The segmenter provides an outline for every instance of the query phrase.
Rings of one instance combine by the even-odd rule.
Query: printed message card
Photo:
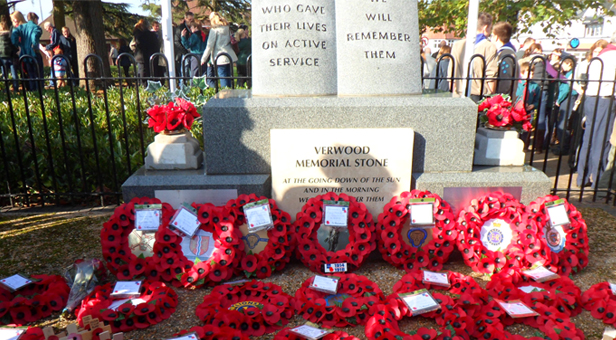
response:
[[[273,221],[268,200],[264,199],[259,201],[247,204],[243,208],[247,223],[249,231],[256,231],[265,229],[269,229],[273,228]]]
[[[422,198],[420,199],[413,199],[409,200],[410,206],[410,216],[412,225],[434,225],[434,208],[435,198]]]
[[[200,223],[196,214],[196,210],[188,205],[184,204],[176,212],[170,223],[170,229],[180,236],[179,232],[192,237],[200,227]]]
[[[348,222],[349,202],[341,201],[324,201],[323,206],[323,224],[327,226],[336,227],[346,228],[348,226]]]
[[[20,338],[21,336],[25,331],[25,329],[19,328],[0,328],[0,340],[16,340]]]
[[[423,289],[408,293],[398,294],[399,296],[405,303],[411,311],[413,316],[432,311],[439,309],[440,307],[439,303],[435,300],[428,290]]]
[[[502,300],[496,300],[506,312],[509,315],[513,318],[519,318],[540,315],[531,309],[529,307],[519,300],[512,300],[508,302],[500,301]]]
[[[569,224],[570,222],[564,203],[564,200],[562,199],[551,202],[545,204],[548,214],[550,218],[550,223],[552,227]]]
[[[307,324],[297,327],[291,329],[290,332],[294,333],[303,338],[311,340],[315,340],[319,339],[334,331],[332,330],[324,330],[319,328],[315,326],[311,323],[307,323]]]
[[[545,282],[557,279],[561,276],[549,270],[542,265],[534,265],[531,269],[522,271],[523,274],[529,277],[538,282]]]
[[[317,275],[315,275],[312,283],[308,288],[319,291],[332,294],[336,294],[337,292],[338,285],[340,278],[333,276],[328,277]]]
[[[16,274],[14,275],[0,280],[0,284],[1,284],[13,292],[18,290],[33,282],[33,280],[24,276],[20,274]]]
[[[447,273],[440,273],[424,270],[423,273],[423,283],[427,283],[445,287],[450,287],[450,282],[449,284]]]
[[[142,282],[140,281],[118,281],[115,286],[112,293],[109,296],[114,299],[137,298],[141,295],[140,290]]]
[[[153,204],[151,205],[135,205],[135,229],[142,231],[157,231],[162,221],[162,204]]]

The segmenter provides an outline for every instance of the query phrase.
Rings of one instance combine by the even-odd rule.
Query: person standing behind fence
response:
[[[21,12],[16,11],[11,14],[11,18],[14,26],[11,36],[12,43],[20,48],[20,57],[27,55],[32,57],[24,60],[24,64],[25,78],[30,79],[34,79],[39,78],[42,74],[37,64],[39,60],[42,64],[42,59],[36,50],[39,48],[39,40],[43,30],[37,25],[31,21],[26,22]],[[31,91],[36,90],[38,85],[37,82],[31,81],[26,81],[26,88]]]
[[[518,74],[516,52],[515,48],[510,41],[513,31],[512,25],[506,22],[500,22],[494,25],[493,34],[496,38],[494,44],[497,49],[498,61],[499,68],[498,71],[498,78],[495,93],[508,94],[512,96],[516,93],[516,89]]]
[[[543,57],[543,50],[541,44],[535,43],[526,50],[525,57],[521,60],[530,62],[534,72],[533,81],[539,85],[541,89],[541,96],[540,105],[537,118],[536,127],[537,131],[536,133],[537,139],[534,143],[535,149],[538,153],[543,153],[543,148],[548,145],[544,141],[547,134],[548,122],[548,118],[551,114],[554,100],[555,83],[548,80],[548,75],[545,71],[546,67]]]
[[[251,53],[251,38],[249,37],[247,27],[238,29],[235,35],[238,43],[238,50],[239,50],[237,63],[237,70],[238,76],[243,77],[248,77],[247,68],[247,60]],[[251,86],[250,81],[247,79],[238,79],[237,83],[238,87],[244,87],[247,83],[249,88]]]
[[[527,37],[524,42],[516,53],[516,57],[519,59],[520,59],[524,58],[526,50],[532,45],[536,42],[534,38],[530,37]]]
[[[5,21],[0,21],[0,58],[2,61],[2,74],[4,75],[5,79],[9,79],[7,71],[9,71],[12,76],[13,80],[13,90],[16,91],[18,90],[17,74],[15,65],[18,65],[17,60],[17,54],[18,50],[16,46],[11,42],[11,33],[9,24]]]
[[[437,63],[436,65],[430,74],[430,78],[428,89],[431,90],[435,90],[435,86],[439,91],[450,91],[450,84],[448,80],[448,74],[450,59],[449,57],[441,59],[442,56],[451,52],[451,47],[446,45],[440,48],[437,55]],[[438,85],[436,84],[438,81]]]
[[[516,93],[516,104],[521,100],[527,114],[531,115],[530,122],[534,121],[534,113],[533,113],[538,106],[541,93],[539,85],[532,81],[534,73],[534,69],[530,67],[529,61],[521,61],[519,66],[520,70],[520,79],[517,86]],[[521,138],[524,142],[524,150],[527,150],[530,142],[530,132],[524,131],[521,136]],[[531,79],[527,86],[527,79]]]
[[[66,40],[68,47],[69,52],[65,52],[66,55],[67,53],[70,61],[72,74],[74,78],[74,85],[78,85],[79,72],[78,61],[77,46],[75,37],[71,33],[69,27],[62,27],[62,34]]]
[[[142,78],[141,81],[143,85],[147,85],[147,80],[151,80],[150,67],[150,58],[153,54],[158,52],[160,48],[160,45],[156,34],[150,30],[148,22],[144,19],[140,19],[136,25],[133,33],[133,37],[135,49],[135,58],[138,68],[138,77]]]
[[[182,44],[182,32],[186,29],[189,37],[192,33],[190,30],[190,26],[194,19],[194,14],[191,12],[186,12],[184,16],[183,22],[178,25],[174,30],[174,56],[176,64],[176,72],[178,72],[178,76],[185,76],[184,69],[185,65],[182,65],[182,60],[183,56],[189,53],[188,49]]]
[[[192,22],[190,25],[189,30],[185,29],[182,33],[182,45],[186,47],[190,52],[195,54],[202,55],[207,45],[207,35],[202,31],[202,27],[200,22]],[[192,57],[190,61],[191,69],[191,77],[198,77],[202,76],[204,71],[200,69],[200,65],[199,61]]]
[[[571,141],[571,136],[568,132],[567,125],[579,93],[575,90],[578,88],[577,83],[573,82],[573,89],[571,89],[571,81],[573,77],[573,71],[574,61],[569,58],[562,60],[561,69],[563,74],[567,80],[561,80],[559,85],[558,96],[556,102],[556,109],[558,113],[556,124],[556,137],[560,143],[551,150],[556,155],[568,154]]]
[[[616,32],[613,32],[609,45],[599,53],[598,60],[591,61],[588,75],[589,81],[585,92],[586,96],[583,109],[586,120],[586,126],[579,154],[577,170],[577,185],[581,187],[590,186],[594,189],[606,166],[608,159],[610,143],[609,138],[612,133],[614,122],[614,107],[613,88],[616,75]]]
[[[218,78],[231,77],[233,74],[233,63],[237,61],[237,57],[231,46],[231,42],[229,30],[229,22],[221,16],[218,12],[212,12],[209,17],[212,27],[209,34],[206,48],[201,59],[201,64],[217,65]],[[232,87],[233,80],[229,78],[225,79],[220,79],[220,84],[222,88],[227,87]],[[208,74],[208,85],[215,88],[215,80],[211,79],[214,72],[210,72],[213,74]],[[231,58],[230,60],[228,56],[217,57],[220,53],[227,53]]]
[[[129,70],[131,65],[131,61],[129,57],[125,55],[119,58],[119,66],[121,66],[123,70],[124,75],[127,79],[130,75],[129,74]],[[132,55],[132,51],[131,50],[128,46],[125,39],[121,38],[119,40],[119,47],[118,54],[119,56],[125,53],[127,54]],[[130,80],[128,83],[130,84]]]

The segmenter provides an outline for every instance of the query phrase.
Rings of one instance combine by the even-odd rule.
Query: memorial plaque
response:
[[[252,4],[252,63],[253,83],[252,94],[256,96],[285,96],[326,95],[335,94],[337,89],[336,74],[335,9],[334,0],[254,0]]]
[[[271,129],[272,195],[277,202],[280,208],[295,216],[308,199],[328,192],[343,193],[357,198],[358,202],[364,203],[375,219],[392,197],[410,189],[414,132],[409,128],[383,129]]]
[[[338,95],[397,95],[421,93],[421,67],[419,43],[419,28],[417,12],[417,1],[399,0],[336,0],[336,11]]]

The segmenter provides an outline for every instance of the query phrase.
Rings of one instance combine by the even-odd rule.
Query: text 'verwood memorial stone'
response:
[[[414,132],[411,128],[394,128],[390,129],[271,129],[272,195],[281,208],[294,216],[310,198],[330,192],[341,193],[356,197],[358,201],[365,204],[375,219],[392,197],[410,189],[411,179]]]
[[[417,1],[399,0],[336,0],[338,95],[400,95],[421,93],[421,64],[419,50],[419,38],[417,8]]]
[[[253,28],[252,51],[253,95],[271,96],[280,95],[328,95],[336,93],[336,60],[335,9],[334,0],[254,0],[252,4]]]

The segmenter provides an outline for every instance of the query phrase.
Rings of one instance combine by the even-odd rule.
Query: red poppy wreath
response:
[[[331,294],[314,290],[308,287],[313,283],[314,277],[308,278],[296,292],[295,297],[296,309],[303,318],[311,322],[321,325],[326,328],[362,325],[367,321],[368,317],[372,314],[371,310],[377,305],[385,300],[383,293],[376,284],[365,277],[353,274],[338,273],[334,276],[340,277],[337,293]]]
[[[393,198],[384,208],[384,212],[379,215],[377,227],[378,248],[385,260],[397,267],[410,271],[416,268],[426,268],[432,270],[440,270],[453,250],[458,232],[455,226],[455,219],[450,205],[437,195],[427,191],[413,190],[409,192],[404,192],[399,196]],[[412,224],[411,214],[412,204],[426,204],[419,202],[413,202],[432,198],[434,202],[426,203],[432,207],[433,223],[424,226]]]
[[[161,204],[161,201],[155,198],[145,198],[134,198],[128,203],[122,204],[114,210],[114,213],[108,221],[104,223],[101,232],[102,253],[110,272],[117,276],[119,280],[131,280],[140,277],[146,277],[150,279],[158,279],[159,273],[156,269],[156,261],[150,258],[153,254],[154,243],[156,233],[139,233],[133,234],[135,227],[135,212],[134,205],[157,204]],[[174,212],[173,208],[166,203],[162,203],[162,225],[167,225]],[[129,237],[135,238],[132,243]]]
[[[254,202],[268,199],[251,194],[252,195],[240,195],[237,199],[231,200],[224,206],[235,219],[234,225],[243,234],[242,239],[244,243],[246,253],[241,262],[241,269],[248,278],[254,275],[261,279],[271,276],[272,272],[282,270],[290,260],[295,248],[295,233],[291,223],[291,218],[289,214],[279,209],[276,203],[273,199],[269,199],[269,206],[273,224],[273,228],[254,232],[247,229],[247,223],[243,209],[245,205]]]
[[[565,199],[555,196],[547,195],[536,200],[528,205],[526,208],[528,218],[536,229],[541,239],[548,254],[548,261],[546,267],[555,269],[558,274],[565,276],[578,272],[588,265],[588,260],[589,246],[586,223],[577,209]],[[570,223],[551,227],[550,216],[546,207],[546,203],[555,202],[561,200]]]
[[[298,256],[301,260],[312,272],[324,273],[324,264],[347,263],[347,271],[352,271],[360,267],[370,254],[376,247],[376,236],[373,218],[363,203],[359,203],[356,199],[343,193],[339,195],[331,192],[324,195],[317,196],[308,200],[297,215],[294,223],[298,245]],[[324,206],[323,201],[342,201],[349,202],[348,219],[348,227],[339,233],[336,228],[332,228],[328,235],[320,234],[319,230],[326,231],[322,224]],[[329,240],[330,249],[325,249],[319,242],[320,238]],[[336,250],[338,245],[342,244],[343,235],[348,237],[348,242],[343,249]]]
[[[225,326],[219,327],[212,325],[206,325],[202,326],[196,326],[192,327],[188,330],[183,330],[173,336],[181,336],[190,333],[195,332],[199,340],[248,340],[250,339],[247,335],[243,334],[241,330],[228,327]]]
[[[358,338],[345,332],[341,331],[336,331],[326,335],[319,339],[324,340],[359,340]],[[274,340],[282,340],[286,339],[293,340],[304,340],[305,338],[298,335],[290,331],[292,328],[284,328],[278,332],[274,338]]]
[[[582,292],[575,284],[572,280],[567,277],[563,277],[545,282],[537,282],[524,275],[507,275],[504,270],[491,277],[491,281],[487,284],[486,288],[492,296],[504,301],[515,300],[520,300],[530,307],[537,303],[541,303],[549,307],[553,307],[570,317],[578,315],[582,310],[581,296]]]
[[[215,287],[210,294],[204,297],[204,301],[196,309],[196,316],[207,324],[211,324],[218,327],[229,327],[236,329],[249,336],[260,336],[271,333],[284,327],[295,314],[293,297],[285,293],[279,285],[252,280],[238,285],[225,284]]]
[[[61,311],[66,305],[70,289],[63,278],[57,275],[32,275],[31,278],[38,280],[14,292],[9,291],[0,286],[0,324],[11,324],[19,326],[42,319],[49,316],[54,312]]]
[[[594,318],[602,320],[606,324],[616,326],[616,294],[613,292],[616,291],[616,286],[608,282],[602,282],[592,286],[582,294],[582,302],[584,309],[588,310]]]
[[[529,268],[536,263],[545,264],[547,260],[545,251],[535,229],[523,226],[524,216],[524,206],[510,195],[499,192],[495,192],[471,201],[471,205],[460,211],[457,220],[459,235],[457,246],[463,257],[466,264],[476,272],[491,274],[504,269],[520,269]]]
[[[533,340],[539,340],[548,339],[552,340],[567,339],[585,339],[584,334],[581,330],[577,329],[575,325],[566,314],[559,312],[556,308],[547,306],[541,303],[535,303],[531,308],[540,315],[534,317],[512,318],[505,311],[496,301],[493,300],[483,306],[479,316],[476,319],[476,330],[473,336],[474,338],[487,340],[508,339],[520,340],[527,339],[520,335],[512,334],[505,329],[506,327],[516,323],[522,323],[538,329],[543,335],[529,338]]]
[[[163,280],[171,281],[174,286],[187,287],[191,286],[198,287],[205,285],[212,285],[231,278],[234,273],[234,269],[239,265],[243,249],[243,244],[239,230],[234,225],[234,218],[224,212],[222,208],[208,203],[204,204],[192,204],[197,211],[197,216],[201,224],[194,236],[190,237],[186,236],[180,237],[167,226],[161,228],[157,234],[154,250],[157,259],[156,268]]]
[[[76,310],[76,314],[79,324],[83,327],[83,318],[88,315],[110,323],[114,332],[125,332],[136,329],[143,329],[167,319],[174,313],[177,305],[177,294],[163,283],[154,281],[144,281],[141,286],[141,294],[139,298],[114,300],[109,297],[114,288],[111,283],[96,287],[82,302],[80,307]]]

